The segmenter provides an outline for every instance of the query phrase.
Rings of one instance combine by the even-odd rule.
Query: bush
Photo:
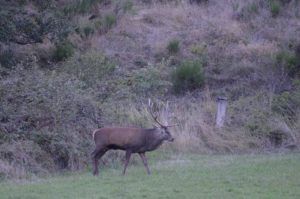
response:
[[[108,30],[112,28],[112,27],[116,22],[116,16],[113,14],[109,14],[105,16],[104,21],[104,26],[105,30]]]
[[[88,86],[90,87],[97,84],[97,82],[102,80],[109,76],[113,72],[115,68],[115,64],[102,54],[98,52],[94,51],[93,51],[82,54],[84,55],[75,56],[69,60],[63,65],[65,66],[61,68],[63,72],[67,72],[68,74],[72,74],[82,81]]]
[[[171,54],[175,54],[179,52],[179,41],[175,39],[173,40],[171,40],[168,44],[167,49],[170,55]]]
[[[20,44],[24,44],[37,43],[42,41],[42,37],[44,33],[44,31],[42,27],[42,16],[38,14],[33,14],[31,15],[27,14],[16,8],[13,9],[8,11],[2,11],[1,9],[0,16],[1,20],[0,25],[0,41],[5,42],[14,42]]]
[[[123,12],[125,13],[131,11],[132,11],[133,7],[133,2],[131,0],[128,0],[124,1],[122,8],[123,6]]]
[[[298,90],[299,91],[289,92],[284,92],[280,94],[275,96],[273,101],[272,104],[272,111],[282,116],[289,124],[291,123],[295,123],[297,120],[297,115],[299,110],[300,104],[300,91]]]
[[[189,0],[189,1],[191,4],[196,3],[198,4],[203,3],[207,3],[210,1],[208,0]]]
[[[280,3],[276,0],[270,0],[270,9],[272,17],[277,17],[280,11],[281,7],[280,8]]]
[[[91,9],[95,4],[99,3],[99,0],[74,0],[76,1],[71,1],[63,10],[66,15],[74,15],[80,13],[78,14],[82,14],[86,13],[91,10]]]
[[[295,52],[286,51],[282,51],[277,54],[276,56],[276,60],[277,64],[283,66],[283,67],[287,72],[290,77],[295,77],[300,76],[300,53],[299,53],[296,48]]]
[[[66,41],[64,42],[58,43],[56,46],[56,48],[53,55],[53,59],[56,61],[63,61],[72,56],[74,52],[74,48],[72,44],[70,42]]]
[[[200,88],[204,85],[204,75],[202,67],[202,63],[198,61],[187,61],[183,63],[172,73],[173,86],[175,93],[183,93],[187,91],[191,91]]]
[[[237,3],[232,3],[232,7],[235,12],[235,15],[236,19],[240,20],[244,20],[246,21],[251,20],[257,16],[258,16],[260,8],[262,7],[262,5],[255,1],[254,2],[248,3],[244,5],[244,6],[239,9],[239,4]]]
[[[42,0],[33,0],[33,2],[39,9],[44,10],[48,8],[52,5],[53,1],[52,3],[53,0],[46,0],[48,1]]]
[[[164,89],[169,84],[164,80],[163,80],[161,72],[157,68],[151,67],[146,67],[148,68],[143,68],[135,71],[134,70],[133,75],[128,81],[132,81],[131,86],[130,84],[133,93],[137,94],[137,96],[148,96],[155,93],[156,94],[163,95],[164,91]]]
[[[116,24],[116,16],[113,14],[107,14],[107,15],[99,20],[95,21],[94,25],[97,30],[101,33],[105,33],[110,29]]]
[[[259,93],[254,96],[245,97],[241,97],[230,105],[228,112],[229,116],[228,118],[231,118],[232,122],[231,121],[231,126],[243,127],[251,136],[258,137],[265,137],[271,129],[269,123],[269,119],[270,121],[272,115],[268,109],[268,96],[264,93]]]
[[[83,28],[84,36],[87,38],[93,34],[94,33],[94,29],[92,27],[88,26],[87,26]]]
[[[19,173],[14,171],[24,170],[27,173],[43,173],[63,169],[75,170],[85,168],[89,161],[89,155],[92,148],[91,131],[98,126],[100,115],[100,111],[92,96],[87,90],[83,90],[81,82],[66,74],[58,74],[50,75],[36,69],[32,70],[24,70],[18,67],[18,70],[11,71],[10,76],[0,81],[0,159],[13,169],[11,172],[5,173],[5,178],[14,177]],[[1,164],[0,166],[0,176],[1,174]]]
[[[8,69],[13,67],[17,62],[17,61],[15,57],[14,53],[11,49],[7,49],[2,52],[0,50],[0,65],[3,67],[8,68]]]

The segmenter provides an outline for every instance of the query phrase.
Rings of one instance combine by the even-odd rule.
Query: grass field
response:
[[[23,183],[9,182],[4,182],[0,184],[0,198],[18,198],[27,199],[35,198],[39,199],[48,198],[98,198],[98,199],[121,198],[217,198],[300,198],[300,154],[291,154],[285,155],[274,154],[270,155],[215,155],[211,156],[195,155],[180,155],[172,157],[167,160],[157,160],[150,157],[152,176],[147,176],[142,164],[130,165],[126,176],[121,176],[121,167],[117,168],[107,168],[101,169],[99,177],[93,177],[91,173],[87,173],[64,175],[35,180]]]

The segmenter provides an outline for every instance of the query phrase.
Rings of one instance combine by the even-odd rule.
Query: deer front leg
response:
[[[130,151],[126,151],[125,160],[124,170],[123,171],[123,175],[125,175],[128,164],[130,159],[131,155],[132,152]]]
[[[151,174],[150,170],[148,166],[147,159],[145,155],[145,153],[139,153],[140,156],[147,171],[147,174],[150,175]]]

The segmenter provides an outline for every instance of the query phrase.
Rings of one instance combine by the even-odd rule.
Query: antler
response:
[[[155,121],[157,123],[162,127],[168,127],[164,125],[160,122],[159,122],[157,118],[158,118],[158,116],[154,116],[153,111],[152,113],[153,106],[153,102],[152,104],[151,99],[148,99],[148,101],[149,113],[150,113],[152,117]]]

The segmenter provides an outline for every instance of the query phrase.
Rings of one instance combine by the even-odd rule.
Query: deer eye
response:
[[[163,129],[161,129],[160,133],[163,134],[165,134],[165,130]]]

